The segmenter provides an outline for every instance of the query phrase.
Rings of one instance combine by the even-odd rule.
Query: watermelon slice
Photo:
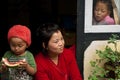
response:
[[[12,63],[7,60],[7,58],[2,58],[3,63],[7,66],[10,67],[14,67],[19,66],[20,63],[18,62]]]

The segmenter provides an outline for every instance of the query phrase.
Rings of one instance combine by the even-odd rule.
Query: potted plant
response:
[[[106,46],[104,50],[96,50],[96,54],[101,58],[94,60],[96,61],[90,61],[91,66],[93,67],[92,73],[93,74],[89,75],[88,80],[119,80],[120,78],[120,53],[117,48],[118,44],[117,43],[119,36],[114,34],[111,34],[113,35],[109,38],[108,43],[108,44],[112,44],[115,46],[112,48],[107,45]],[[103,63],[103,67],[100,66],[101,63]]]

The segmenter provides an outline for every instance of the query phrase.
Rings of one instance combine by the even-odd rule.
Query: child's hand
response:
[[[1,61],[0,70],[0,72],[6,71],[7,70],[7,66]]]
[[[26,69],[28,65],[29,65],[27,61],[23,59],[24,60],[20,60],[19,62],[19,64],[20,62],[19,67],[24,67]]]

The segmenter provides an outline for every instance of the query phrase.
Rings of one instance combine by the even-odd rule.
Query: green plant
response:
[[[112,44],[114,45],[114,49],[113,49],[107,45],[103,51],[101,50],[96,50],[96,54],[101,58],[99,59],[94,60],[96,61],[90,61],[91,66],[93,67],[92,74],[93,75],[89,75],[88,80],[100,80],[100,78],[107,78],[107,80],[116,80],[120,79],[120,52],[118,52],[117,47],[118,44],[117,43],[119,36],[114,34],[111,35],[113,36],[109,38],[108,44]],[[99,66],[101,62],[102,64],[104,61],[104,65],[103,67]]]

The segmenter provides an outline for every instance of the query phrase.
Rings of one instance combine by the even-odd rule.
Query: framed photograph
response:
[[[119,21],[114,24],[108,25],[93,25],[92,21],[93,23],[93,5],[94,1],[97,1],[95,0],[85,0],[85,19],[84,23],[85,25],[84,32],[87,33],[120,33],[120,5],[118,9],[117,7],[116,9],[116,5],[115,8],[113,7],[116,11],[117,8],[118,14],[117,12],[117,18],[116,16],[117,19],[116,20]],[[120,4],[120,0],[118,0],[117,4],[118,2],[118,6]],[[114,21],[115,19],[115,17],[116,15],[112,15],[114,16]],[[111,0],[113,1],[115,0]],[[113,11],[114,13],[114,10]]]

